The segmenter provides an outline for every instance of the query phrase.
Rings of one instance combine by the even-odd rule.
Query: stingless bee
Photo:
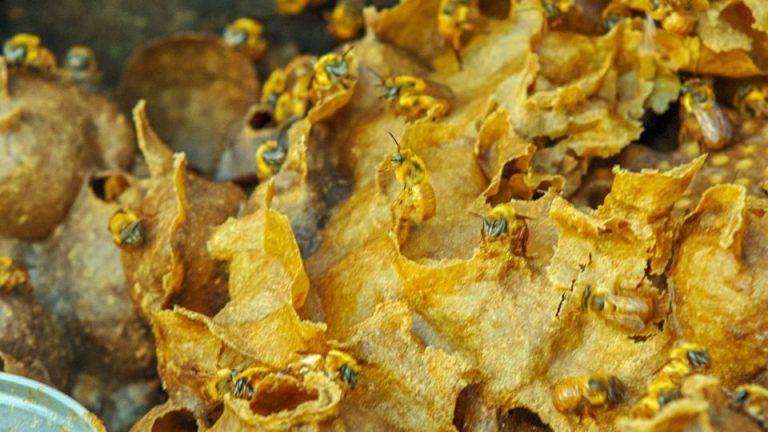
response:
[[[359,378],[362,368],[352,356],[340,350],[333,349],[328,352],[325,361],[325,366],[326,372],[331,374],[333,379],[341,381],[351,388],[354,388]]]
[[[296,84],[290,92],[283,93],[277,100],[275,111],[275,121],[279,124],[283,124],[290,121],[304,117],[309,108],[309,92],[305,86]]]
[[[628,330],[638,332],[643,330],[651,319],[653,315],[653,302],[649,299],[633,296],[618,295],[602,290],[592,290],[591,286],[587,286],[584,291],[582,298],[582,311],[594,313],[607,321],[614,323]]]
[[[706,11],[709,6],[707,0],[649,0],[649,7],[647,11],[652,18],[660,22],[663,28],[669,32],[681,35],[687,35],[695,31],[697,22],[696,13]]]
[[[347,353],[337,349],[331,349],[325,356],[318,354],[309,354],[290,364],[281,372],[291,375],[299,377],[311,372],[320,372],[333,381],[341,383],[347,388],[354,388],[358,380],[361,368],[357,361]]]
[[[612,1],[604,8],[601,14],[604,26],[606,30],[610,30],[618,24],[622,20],[632,16],[632,10],[627,6],[622,3],[616,1]]]
[[[438,32],[444,39],[446,43],[453,52],[461,69],[462,65],[461,50],[465,39],[467,35],[476,30],[477,26],[475,22],[476,17],[479,13],[478,0],[441,0],[438,15]]]
[[[298,56],[289,62],[284,69],[275,69],[270,76],[265,85],[262,95],[262,102],[274,108],[274,119],[279,124],[290,123],[305,116],[310,104],[310,88],[313,78],[313,67],[316,60],[311,56]]]
[[[710,356],[707,350],[701,345],[690,343],[683,343],[672,349],[667,360],[660,368],[658,372],[659,379],[666,379],[678,385],[682,382],[683,378],[692,375],[700,370],[704,370],[708,368],[710,364]]]
[[[744,384],[737,387],[731,397],[731,401],[734,406],[740,409],[754,420],[764,429],[768,429],[768,388],[754,384]]]
[[[222,35],[224,42],[228,45],[241,50],[250,58],[255,62],[263,58],[267,49],[267,42],[262,38],[263,28],[261,23],[256,20],[249,18],[238,18],[226,27]]]
[[[546,28],[559,26],[562,22],[564,15],[568,13],[572,8],[574,4],[574,0],[540,0],[539,5],[540,6],[520,8],[517,0],[512,3],[515,5],[514,14],[519,14],[531,12],[541,13],[545,21]]]
[[[351,50],[349,47],[343,54],[331,53],[321,56],[314,65],[314,72],[311,82],[311,90],[310,94],[312,101],[317,102],[327,95],[348,89],[354,79],[349,62],[347,60],[347,56]]]
[[[541,0],[542,7],[549,25],[554,27],[558,26],[561,22],[563,15],[567,14],[573,6],[573,0]]]
[[[95,85],[100,83],[102,79],[102,73],[100,69],[94,53],[90,48],[80,45],[75,45],[69,49],[65,57],[63,75],[67,78],[79,84],[91,85]]]
[[[742,115],[746,117],[763,119],[768,117],[768,92],[765,85],[758,86],[759,85],[746,85],[739,88],[734,96],[734,105]]]
[[[287,81],[288,77],[284,69],[280,68],[275,68],[270,74],[263,86],[261,98],[261,103],[267,105],[273,109],[275,109],[279,98],[282,93],[286,91]]]
[[[215,400],[223,400],[226,395],[240,399],[252,399],[254,392],[254,384],[273,371],[263,366],[253,366],[243,370],[241,369],[230,369],[226,368],[218,371],[213,378],[208,381],[206,388],[208,395]]]
[[[556,409],[563,414],[577,414],[580,418],[584,416],[594,419],[593,409],[601,407],[607,407],[617,404],[623,399],[624,387],[620,380],[614,376],[602,373],[568,378],[559,381],[554,387],[552,393],[552,400]]]
[[[429,181],[427,169],[423,160],[410,149],[402,149],[396,138],[390,132],[390,136],[396,144],[397,150],[389,159],[388,163],[380,171],[386,171],[393,170],[395,178],[403,187],[399,201],[403,201],[406,196],[410,198],[417,211],[417,216],[414,221],[418,223],[429,219],[434,216],[436,209],[436,200],[434,191]]]
[[[365,5],[363,0],[339,0],[332,11],[326,18],[328,22],[327,30],[336,40],[345,41],[355,38],[364,26],[363,9]]]
[[[724,147],[731,141],[733,134],[731,125],[723,110],[716,101],[711,82],[703,79],[689,79],[682,87],[681,105],[683,113],[683,117],[681,125],[681,134],[689,133],[696,138],[704,149],[711,150],[718,150]]]
[[[485,241],[494,241],[504,237],[511,238],[512,250],[515,255],[522,256],[526,256],[526,245],[529,233],[527,224],[525,221],[528,217],[518,214],[513,206],[505,203],[497,205],[490,210],[483,219],[483,224],[481,232],[482,236]]]
[[[661,378],[654,381],[649,385],[647,394],[640,399],[631,409],[631,416],[641,418],[650,418],[654,416],[666,406],[669,402],[682,398],[679,386],[665,378]]]
[[[278,140],[268,140],[259,145],[256,153],[257,167],[257,175],[260,180],[263,180],[270,177],[276,173],[284,161],[286,156],[286,151],[278,144]]]
[[[384,90],[381,98],[389,101],[396,115],[404,116],[407,122],[411,122],[421,118],[426,118],[430,120],[434,120],[444,117],[450,111],[451,105],[448,97],[438,93],[450,93],[436,85],[430,85],[423,79],[409,75],[400,75],[384,79],[377,75],[381,81],[381,85]]]
[[[50,50],[41,45],[41,40],[37,35],[25,33],[20,33],[15,35],[6,41],[3,47],[3,55],[10,64],[22,66],[29,66],[36,69],[48,71],[56,68],[56,58]]]
[[[663,409],[665,405],[674,400],[681,398],[680,387],[683,379],[701,370],[708,368],[710,360],[709,354],[703,346],[690,343],[682,343],[671,350],[667,360],[658,370],[654,381],[649,384],[647,394],[637,402],[631,411],[632,417],[651,418]]]
[[[120,247],[132,247],[140,245],[143,240],[143,226],[141,221],[137,215],[120,209],[113,214],[109,221],[108,228],[116,245]]]
[[[280,127],[278,135],[276,139],[267,140],[261,143],[257,149],[256,154],[257,176],[261,182],[262,181],[276,174],[281,168],[287,157],[289,144],[288,145],[287,130],[298,119],[294,118],[289,120]]]
[[[708,5],[705,0],[612,0],[607,6],[604,11],[622,11],[622,9],[629,9],[644,13],[653,20],[659,22],[666,31],[680,35],[687,35],[691,33],[695,30],[697,22],[697,14],[706,11]],[[607,17],[604,12],[603,17]],[[620,13],[624,16],[624,11]]]

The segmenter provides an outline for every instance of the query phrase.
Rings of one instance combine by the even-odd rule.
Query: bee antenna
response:
[[[463,70],[463,60],[461,56],[460,50],[459,50],[454,47],[452,47],[452,50],[457,61],[458,62],[459,70]]]
[[[378,78],[380,82],[379,86],[381,87],[385,87],[385,80],[377,71],[370,67],[364,66],[363,67],[368,70],[372,73]]]
[[[398,141],[393,134],[389,131],[388,132],[388,133],[395,143],[397,148],[398,153],[400,153],[400,145]]]
[[[349,53],[354,49],[354,45],[351,45],[345,50],[341,57],[342,59],[343,61]]]
[[[301,119],[297,116],[295,114],[291,114],[291,115],[280,128],[278,132],[277,143],[282,147],[287,149],[287,145],[284,145],[285,139],[287,137],[287,133],[291,126],[295,123]]]

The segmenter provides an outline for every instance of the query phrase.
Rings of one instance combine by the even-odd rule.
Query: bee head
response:
[[[593,295],[592,291],[591,286],[586,286],[582,299],[582,311],[591,310],[597,312],[601,312],[605,307],[606,303],[606,299],[604,295]]]
[[[495,216],[486,216],[483,220],[483,231],[485,235],[492,238],[496,238],[504,233],[508,230],[508,224],[507,220],[503,217]]]
[[[731,396],[731,401],[734,405],[739,406],[745,403],[749,396],[749,391],[745,389],[739,389]]]
[[[79,46],[75,46],[68,51],[65,58],[65,64],[69,69],[77,71],[86,71],[91,67],[94,61],[94,56],[92,51],[85,47]]]
[[[354,388],[358,380],[358,374],[352,367],[347,364],[343,364],[339,369],[340,378],[351,387]]]
[[[399,87],[395,85],[396,86],[384,86],[384,89],[383,98],[388,99],[393,99],[397,97],[399,95],[400,89]]]
[[[28,54],[28,46],[21,44],[15,44],[9,41],[4,44],[3,49],[3,55],[9,62],[14,63],[22,63],[26,61]]]
[[[456,6],[456,2],[454,1],[447,1],[445,5],[442,10],[442,14],[447,15],[452,15],[455,10]]]
[[[546,15],[549,20],[553,20],[557,18],[560,14],[560,11],[555,3],[551,1],[542,1]]]
[[[616,26],[623,17],[619,16],[620,15],[610,14],[612,15],[608,15],[603,19],[603,23],[606,29],[609,30]]]
[[[687,352],[686,357],[690,365],[696,368],[706,367],[709,365],[710,357],[707,351],[702,349],[703,350],[691,350]]]
[[[325,72],[334,77],[339,78],[344,76],[349,73],[349,65],[345,59],[341,58],[336,62],[328,64],[324,66]]]
[[[228,45],[232,46],[237,47],[245,45],[248,39],[248,33],[243,29],[237,28],[230,26],[225,29],[223,36],[224,42]]]

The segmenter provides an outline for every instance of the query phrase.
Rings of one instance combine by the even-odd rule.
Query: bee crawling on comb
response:
[[[441,0],[438,15],[438,32],[443,38],[447,46],[451,49],[455,56],[460,68],[463,68],[463,61],[461,55],[461,50],[466,42],[467,37],[477,29],[476,19],[479,14],[479,9],[478,0]]]
[[[742,411],[750,417],[764,429],[768,429],[768,388],[755,384],[744,384],[737,387],[731,396],[731,404]]]
[[[393,170],[396,179],[403,187],[403,194],[409,195],[418,211],[416,222],[421,222],[431,218],[435,214],[436,206],[436,202],[434,192],[429,181],[427,169],[423,160],[411,150],[401,148],[399,143],[390,132],[390,136],[394,141],[397,147],[397,151],[389,158],[389,168],[383,170],[385,171],[389,169]]]
[[[70,48],[65,56],[62,74],[68,79],[80,85],[89,86],[96,86],[101,82],[103,76],[93,51],[88,47],[80,45],[75,45]]]
[[[40,37],[33,34],[23,33],[19,33],[4,42],[3,50],[3,54],[7,61],[11,64],[19,66],[27,66],[38,70],[49,71],[56,67],[56,59],[52,52],[41,44]]]
[[[243,369],[221,369],[207,382],[206,389],[208,396],[217,401],[223,400],[226,397],[230,397],[249,400],[253,397],[256,383],[265,376],[272,372],[269,368],[262,366],[253,366]]]
[[[722,108],[718,103],[715,97],[711,82],[701,79],[692,79],[685,82],[681,91],[681,105],[682,115],[680,132],[682,136],[689,135],[696,139],[704,150],[718,150],[728,145],[733,137],[733,130],[730,122]]]
[[[756,118],[763,119],[768,118],[768,86],[764,84],[762,85],[751,84],[742,86],[739,88],[734,96],[734,101],[733,105],[737,108],[742,115],[748,118]]]
[[[661,378],[654,381],[648,385],[648,392],[631,408],[631,416],[639,418],[652,418],[659,412],[669,403],[682,397],[679,386],[666,379]]]
[[[532,218],[519,214],[511,204],[505,203],[497,205],[490,210],[483,218],[482,228],[481,233],[484,241],[496,241],[502,238],[509,238],[511,241],[512,251],[515,255],[523,257],[526,256],[526,246],[529,234],[528,226],[526,220]]]
[[[241,50],[245,53],[255,62],[261,60],[264,56],[267,50],[267,42],[262,38],[263,28],[261,23],[256,20],[249,18],[238,18],[226,27],[222,35],[224,42],[228,45]]]
[[[383,91],[381,98],[388,101],[397,116],[404,116],[407,122],[412,122],[424,118],[431,120],[436,120],[447,115],[451,109],[450,90],[434,83],[429,83],[421,78],[409,75],[400,75],[384,78],[374,71],[373,72],[380,80]]]
[[[122,248],[139,246],[143,242],[144,236],[144,231],[142,223],[138,216],[133,213],[124,211],[122,209],[115,212],[111,217],[109,221],[108,228],[116,245]]]
[[[331,349],[324,355],[316,353],[310,354],[306,354],[297,360],[289,364],[282,372],[288,374],[299,377],[311,372],[321,372],[329,379],[342,385],[345,390],[353,389],[358,381],[362,369],[358,362],[349,354],[338,349]]]
[[[641,296],[620,295],[602,290],[593,290],[591,286],[587,286],[584,291],[582,298],[582,311],[594,314],[627,330],[638,332],[643,331],[652,318],[654,309],[652,300]]]
[[[621,381],[614,376],[603,373],[566,378],[555,384],[552,393],[553,404],[558,411],[564,414],[576,414],[581,418],[585,416],[594,419],[593,410],[603,407],[609,407],[623,401],[624,386]]]
[[[330,95],[350,88],[356,78],[347,55],[353,50],[350,46],[343,54],[331,53],[321,56],[314,65],[314,72],[311,82],[310,97],[313,102],[317,102]]]

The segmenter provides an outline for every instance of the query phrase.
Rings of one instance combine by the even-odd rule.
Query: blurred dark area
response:
[[[337,45],[325,30],[324,12],[332,8],[333,0],[319,7],[309,7],[301,15],[283,16],[277,14],[274,0],[0,0],[0,37],[3,41],[19,31],[41,35],[43,44],[51,49],[60,61],[69,47],[76,44],[87,45],[93,49],[104,72],[106,86],[113,90],[117,84],[124,65],[133,52],[154,38],[186,31],[196,31],[220,34],[229,21],[239,17],[251,17],[261,21],[270,44],[270,56],[262,67],[267,70],[297,53],[325,53]]]

